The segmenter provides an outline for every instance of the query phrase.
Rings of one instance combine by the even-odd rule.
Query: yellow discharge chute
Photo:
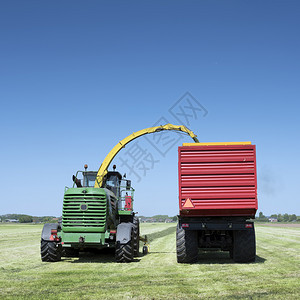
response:
[[[186,127],[182,125],[178,126],[179,125],[165,124],[167,125],[162,125],[160,126],[147,128],[134,133],[133,133],[122,140],[111,150],[105,158],[98,171],[94,187],[97,188],[102,187],[104,177],[107,173],[108,168],[111,162],[121,149],[125,147],[126,144],[137,138],[146,134],[148,134],[162,131],[167,130],[179,131],[187,133],[197,144],[199,142],[196,135],[190,130]]]

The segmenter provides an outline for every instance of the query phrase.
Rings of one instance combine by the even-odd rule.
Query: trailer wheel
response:
[[[187,230],[182,229],[184,228],[179,227],[179,223],[177,226],[176,237],[177,263],[192,263],[197,261],[198,255],[198,246],[197,235],[197,231]]]
[[[254,227],[251,229],[234,231],[233,234],[233,259],[235,262],[242,263],[252,262],[255,261],[256,253],[255,232]]]
[[[140,232],[139,223],[139,219],[137,217],[133,217],[133,241],[134,245],[133,248],[134,252],[134,256],[138,256],[139,254],[139,240]]]
[[[41,242],[41,257],[42,261],[49,262],[56,262],[61,260],[61,246],[54,242],[48,241],[46,241],[42,239]]]
[[[134,247],[133,228],[131,231],[131,238],[129,242],[125,244],[122,244],[119,242],[116,243],[115,253],[115,257],[117,262],[122,262],[126,263],[131,262],[133,261],[134,253]]]

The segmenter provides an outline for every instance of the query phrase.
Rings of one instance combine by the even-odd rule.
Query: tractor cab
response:
[[[118,204],[117,204],[119,212],[131,213],[133,206],[134,190],[131,186],[131,180],[126,179],[126,175],[122,176],[119,172],[115,170],[117,166],[113,165],[113,171],[108,171],[103,180],[103,188],[110,190],[113,194]],[[86,187],[94,188],[97,176],[98,171],[87,171],[88,165],[84,165],[85,171],[77,171],[76,176],[73,175],[73,187],[81,188]]]
[[[77,187],[94,187],[96,179],[97,173],[97,171],[87,171],[88,166],[86,164],[84,165],[85,171],[77,171],[76,176],[73,175],[72,180],[73,178],[73,188],[76,184]],[[79,174],[81,174],[80,177],[82,178],[79,178]]]

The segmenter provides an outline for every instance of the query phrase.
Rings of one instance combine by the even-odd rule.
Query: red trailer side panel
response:
[[[211,145],[205,146],[196,144],[192,146],[183,146],[178,148],[179,156],[179,207],[181,216],[243,216],[254,217],[257,209],[257,185],[256,162],[256,150],[255,145]],[[189,199],[186,204],[184,203]]]

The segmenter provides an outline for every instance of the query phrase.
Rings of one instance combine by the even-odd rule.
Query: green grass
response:
[[[257,258],[256,263],[248,264],[235,264],[229,258],[228,253],[216,252],[204,253],[197,264],[177,264],[176,259],[175,236],[175,224],[142,224],[141,233],[147,234],[151,242],[149,255],[139,257],[135,262],[128,264],[115,264],[113,254],[107,253],[92,255],[85,254],[78,258],[65,259],[57,263],[41,263],[39,249],[42,226],[34,225],[5,224],[0,226],[0,299],[175,299],[197,299],[201,298],[236,299],[300,299],[300,228],[270,227],[256,224],[257,246]]]

